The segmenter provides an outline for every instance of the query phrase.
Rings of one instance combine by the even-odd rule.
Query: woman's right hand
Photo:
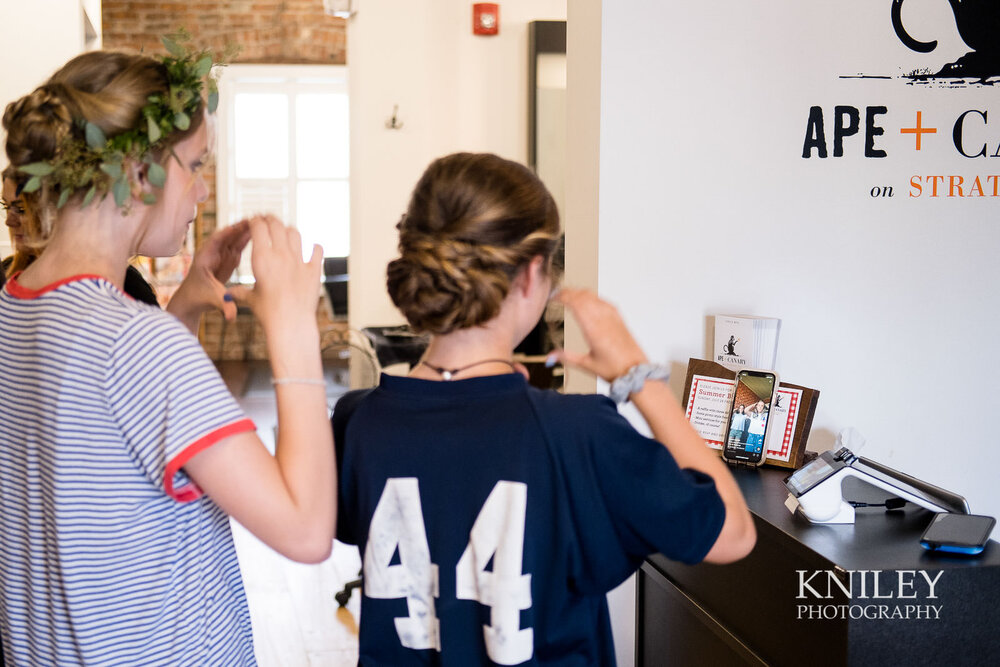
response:
[[[238,295],[248,303],[268,335],[278,332],[293,332],[306,323],[315,328],[315,314],[321,282],[323,251],[319,245],[315,245],[309,262],[303,262],[301,236],[295,228],[286,226],[273,215],[260,215],[249,219],[252,243],[251,263],[256,283],[255,287]]]
[[[590,372],[610,383],[638,364],[647,362],[646,356],[626,326],[616,308],[589,290],[563,288],[553,299],[563,304],[574,316],[590,349],[584,354],[559,349],[550,355],[561,361]]]
[[[316,246],[308,263],[302,260],[300,234],[273,216],[256,216],[249,221],[253,246],[251,260],[256,282],[254,289],[239,291],[265,329],[273,379],[287,380],[275,386],[278,428],[273,457],[254,433],[235,434],[196,454],[184,467],[197,484],[225,511],[270,546],[288,557],[305,562],[320,562],[329,555],[336,522],[336,471],[315,312],[319,296],[322,249]]]

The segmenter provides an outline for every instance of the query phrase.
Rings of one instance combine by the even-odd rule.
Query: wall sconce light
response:
[[[324,11],[328,14],[338,18],[350,19],[356,12],[353,0],[323,0]]]

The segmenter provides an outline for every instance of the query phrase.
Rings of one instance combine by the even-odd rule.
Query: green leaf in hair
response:
[[[45,162],[35,162],[19,167],[17,171],[33,176],[46,176],[50,174],[54,171],[54,166]]]
[[[131,188],[129,182],[124,179],[117,179],[112,186],[112,192],[116,205],[120,208],[124,207],[128,201],[131,193]]]
[[[83,206],[89,205],[95,197],[113,196],[116,203],[125,213],[132,204],[132,191],[136,189],[135,172],[125,166],[147,164],[150,183],[157,187],[164,187],[167,171],[157,161],[167,154],[176,156],[169,135],[190,129],[195,114],[216,111],[219,101],[217,83],[213,75],[213,55],[206,49],[198,50],[191,48],[191,34],[180,29],[176,33],[164,36],[161,42],[170,55],[157,57],[166,72],[166,89],[149,95],[135,126],[108,136],[99,126],[79,117],[73,118],[74,130],[64,137],[50,161],[33,163],[20,168],[21,172],[30,176],[22,192],[59,192],[59,206],[63,207],[75,192],[85,192]],[[231,61],[239,50],[228,44],[222,59]],[[155,196],[143,195],[142,201],[155,201]]]
[[[206,54],[196,62],[194,70],[194,74],[197,78],[201,78],[207,75],[210,71],[212,67],[212,57]]]
[[[82,203],[81,208],[88,206],[93,199],[96,193],[96,185],[92,185],[85,195]]]
[[[115,163],[106,163],[99,166],[100,170],[106,174],[112,179],[119,179],[122,175],[122,168],[121,164]]]
[[[85,128],[85,136],[87,144],[93,149],[98,150],[102,149],[107,142],[106,136],[99,126],[87,121]]]
[[[156,187],[163,188],[165,184],[166,176],[165,169],[159,164],[155,162],[151,162],[149,165],[147,174],[149,182]]]
[[[176,58],[183,58],[186,54],[186,49],[168,36],[163,36],[161,40],[164,46],[170,54]]]

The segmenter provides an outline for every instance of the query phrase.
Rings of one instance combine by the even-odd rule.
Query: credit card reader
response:
[[[885,490],[895,496],[933,511],[966,514],[971,513],[964,497],[910,476],[868,459],[856,456],[844,446],[835,452],[824,452],[811,462],[798,470],[784,480],[790,495],[785,504],[793,513],[797,507],[807,519],[814,523],[850,524],[855,522],[855,508],[844,499],[841,485],[846,478],[852,477]]]

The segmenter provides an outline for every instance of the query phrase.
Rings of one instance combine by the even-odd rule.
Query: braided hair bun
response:
[[[527,167],[491,154],[458,153],[438,159],[429,166],[415,188],[406,214],[400,222],[399,257],[388,264],[387,285],[390,297],[414,329],[437,334],[478,326],[496,317],[516,275],[537,255],[551,261],[559,242],[559,221],[555,203],[542,182]]]
[[[70,133],[82,134],[81,121],[93,123],[109,137],[136,127],[141,120],[141,111],[151,94],[167,92],[168,84],[166,70],[163,64],[148,56],[95,50],[73,58],[51,76],[47,82],[28,95],[8,105],[3,116],[3,127],[7,131],[6,150],[11,164],[17,166],[49,160],[54,157],[62,139]]]
[[[106,137],[126,136],[146,130],[149,120],[143,110],[153,96],[173,95],[168,69],[164,62],[145,55],[105,51],[92,51],[73,58],[30,94],[8,105],[3,115],[2,124],[7,133],[6,150],[16,183],[24,188],[21,195],[27,214],[23,218],[25,252],[38,255],[50,239],[58,219],[57,210],[68,202],[81,200],[86,205],[95,188],[86,196],[87,185],[94,186],[101,175],[91,153],[78,154],[73,147],[86,147],[90,141],[85,128],[93,126]],[[17,168],[40,163],[54,164],[61,160],[60,169],[71,176],[68,180],[49,178],[32,188],[27,174]],[[196,131],[203,121],[203,114],[193,114],[186,129],[166,134],[159,144],[154,158]],[[67,182],[73,183],[65,192],[61,190]]]

